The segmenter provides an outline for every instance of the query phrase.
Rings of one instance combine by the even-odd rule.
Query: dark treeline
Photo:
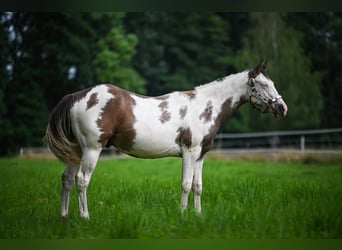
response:
[[[271,130],[284,130],[340,127],[342,119],[342,51],[342,17],[341,13],[214,13],[150,12],[128,13],[21,13],[0,13],[0,127],[0,155],[17,153],[21,146],[41,146],[50,111],[65,94],[102,82],[112,83],[127,89],[148,95],[160,95],[171,91],[189,89],[212,80],[253,67],[262,59],[268,58],[268,72],[289,106],[288,117],[279,121],[268,115],[261,115],[247,105],[243,106],[225,126],[222,132],[237,132]]]

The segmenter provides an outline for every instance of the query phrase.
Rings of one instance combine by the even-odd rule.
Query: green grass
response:
[[[181,214],[179,209],[180,193],[181,163],[180,159],[169,158],[156,160],[124,159],[100,160],[92,178],[88,191],[88,200],[90,215],[90,221],[80,219],[75,188],[71,193],[69,216],[64,222],[59,216],[59,210],[62,164],[55,160],[13,159],[0,159],[0,238],[235,238],[342,238],[342,166],[338,162],[334,163],[297,162],[287,163],[241,161],[231,161],[207,159],[204,166],[203,177],[202,214],[198,217],[193,208],[193,200],[191,195],[187,212]]]

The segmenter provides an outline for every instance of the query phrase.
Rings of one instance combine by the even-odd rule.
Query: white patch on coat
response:
[[[153,158],[167,156],[179,156],[180,152],[179,146],[175,142],[178,133],[177,130],[182,124],[178,114],[180,104],[184,104],[188,98],[185,96],[181,97],[176,93],[171,93],[167,99],[163,100],[155,98],[144,98],[134,95],[131,96],[135,101],[135,105],[133,109],[133,113],[135,117],[134,127],[136,134],[133,147],[134,154],[141,157]],[[163,123],[160,120],[162,113],[160,106],[159,105],[163,102],[168,102],[166,111],[170,113],[170,119],[169,119]]]

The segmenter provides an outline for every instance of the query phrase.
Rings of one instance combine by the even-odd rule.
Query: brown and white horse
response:
[[[271,112],[277,117],[284,117],[287,112],[287,106],[275,88],[274,84],[265,71],[266,63],[264,60],[252,70],[248,70],[222,78],[189,91],[179,91],[156,97],[148,97],[139,95],[108,84],[98,85],[64,96],[52,112],[46,133],[46,140],[51,150],[66,166],[62,179],[61,216],[66,217],[68,213],[70,189],[76,180],[80,214],[83,218],[89,218],[87,203],[86,191],[101,151],[105,147],[113,145],[125,153],[139,158],[182,157],[182,180],[181,209],[186,209],[190,190],[194,191],[194,207],[197,212],[201,212],[200,198],[202,191],[202,169],[204,156],[212,148],[215,136],[220,127],[242,104],[249,102],[262,112]]]

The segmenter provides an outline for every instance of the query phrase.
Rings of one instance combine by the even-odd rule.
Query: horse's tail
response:
[[[62,99],[54,109],[51,114],[47,128],[45,138],[45,140],[51,150],[59,160],[68,165],[75,166],[79,166],[81,162],[81,158],[82,152],[80,145],[75,136],[72,130],[70,114],[70,110],[74,102],[72,95],[67,95]]]

